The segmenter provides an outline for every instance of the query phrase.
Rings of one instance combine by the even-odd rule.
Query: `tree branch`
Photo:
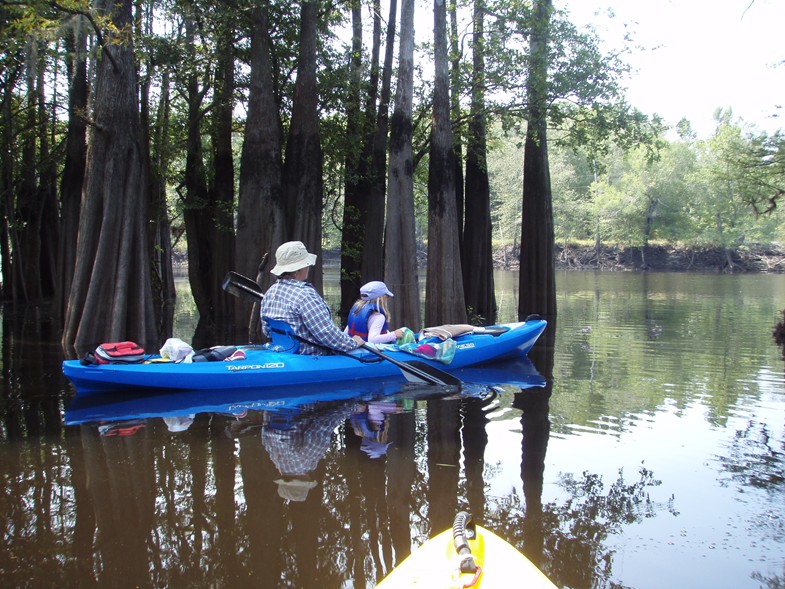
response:
[[[111,53],[99,26],[90,11],[74,9],[64,6],[56,0],[52,0],[51,3],[52,7],[68,14],[77,15],[85,17],[92,26],[96,36],[98,43],[101,47],[104,53],[110,61],[115,72],[119,71],[118,66]]]

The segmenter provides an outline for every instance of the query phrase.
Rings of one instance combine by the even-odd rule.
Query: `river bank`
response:
[[[652,245],[642,248],[602,246],[598,252],[593,246],[557,245],[554,254],[555,264],[558,269],[583,270],[697,272],[724,273],[785,273],[785,246],[761,246],[740,248],[734,251],[717,248],[690,248],[667,245]],[[494,252],[494,266],[499,269],[514,270],[518,268],[518,250],[509,245]]]
[[[636,247],[602,246],[598,253],[594,246],[585,246],[573,244],[556,244],[554,254],[556,268],[566,270],[643,271],[716,273],[785,273],[785,247],[780,245],[746,246],[732,251],[719,248],[690,248],[677,245],[650,245],[643,249]],[[494,268],[501,270],[518,270],[520,247],[508,245],[494,249]],[[340,251],[336,249],[322,251],[323,265],[327,268],[340,268]],[[175,259],[175,265],[179,268],[187,268],[187,257],[183,255]],[[427,251],[418,251],[419,264],[424,268],[427,261]]]

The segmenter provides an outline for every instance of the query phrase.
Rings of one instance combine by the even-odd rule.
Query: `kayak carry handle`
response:
[[[476,530],[474,522],[471,515],[468,512],[462,511],[455,516],[453,527],[453,537],[454,547],[458,555],[466,558],[461,558],[460,569],[460,573],[475,573],[478,568],[471,553],[469,541],[476,537]]]

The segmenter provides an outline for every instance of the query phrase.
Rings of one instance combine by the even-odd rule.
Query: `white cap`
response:
[[[379,298],[384,295],[394,296],[392,292],[390,292],[385,283],[380,281],[371,281],[361,287],[360,292],[361,298],[365,300],[371,300]]]

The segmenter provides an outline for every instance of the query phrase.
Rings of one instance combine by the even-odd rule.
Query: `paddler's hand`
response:
[[[357,335],[352,335],[352,339],[358,344],[357,347],[361,347],[365,342],[365,341],[362,337]]]

